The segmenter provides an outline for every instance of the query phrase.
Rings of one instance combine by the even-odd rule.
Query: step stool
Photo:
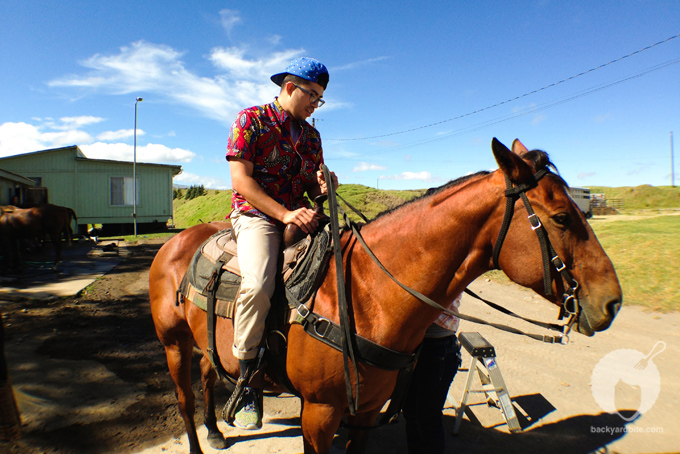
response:
[[[488,402],[492,402],[500,410],[504,417],[510,432],[516,432],[521,430],[516,414],[496,359],[495,348],[480,334],[476,332],[467,332],[458,334],[459,341],[471,356],[470,366],[468,367],[466,384],[461,399],[460,405],[456,406],[456,418],[453,433],[458,434],[463,415],[468,410],[467,401],[470,393],[485,393]],[[482,387],[478,389],[471,389],[475,369],[477,371]]]

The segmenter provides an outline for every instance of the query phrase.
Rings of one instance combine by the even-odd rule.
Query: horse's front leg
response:
[[[364,428],[366,429],[355,429],[353,428],[348,431],[348,435],[346,447],[347,454],[361,454],[365,453],[370,432],[370,429],[373,425],[381,409],[377,409],[370,412],[359,414],[355,416],[350,416],[346,419],[350,427]]]
[[[342,418],[342,412],[330,405],[306,402],[303,398],[302,404],[301,419],[301,423],[303,435],[304,454],[328,454],[332,444],[333,438]]]
[[[214,396],[214,387],[217,375],[206,355],[201,358],[200,364],[204,403],[204,423],[208,430],[208,441],[211,447],[215,449],[225,449],[229,447],[229,443],[225,439],[218,427],[215,411]]]

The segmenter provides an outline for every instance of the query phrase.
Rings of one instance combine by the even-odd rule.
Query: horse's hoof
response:
[[[228,448],[229,444],[222,434],[218,432],[208,435],[208,441],[210,446],[214,449],[222,450]]]

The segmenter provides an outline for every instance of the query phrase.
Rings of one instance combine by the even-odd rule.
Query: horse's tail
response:
[[[71,245],[73,236],[73,231],[71,226],[71,222],[73,218],[77,223],[77,218],[76,214],[74,210],[66,206],[67,214],[68,212],[67,218],[68,216],[67,222],[64,228],[64,234],[66,238],[67,245]]]

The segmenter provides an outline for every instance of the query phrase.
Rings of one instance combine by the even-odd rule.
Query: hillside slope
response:
[[[661,209],[680,209],[680,187],[642,185],[634,187],[612,187],[590,186],[591,193],[604,193],[608,199],[620,199],[623,203],[623,211],[634,210]],[[190,200],[180,198],[173,201],[175,226],[179,228],[185,228],[203,222],[222,220],[228,215],[231,209],[231,190],[208,190],[207,195]],[[361,185],[347,184],[339,187],[338,194],[346,200],[370,219],[383,211],[392,209],[410,200],[423,194],[426,190],[381,190]],[[353,213],[341,203],[348,212],[353,220],[359,220],[358,216]]]

